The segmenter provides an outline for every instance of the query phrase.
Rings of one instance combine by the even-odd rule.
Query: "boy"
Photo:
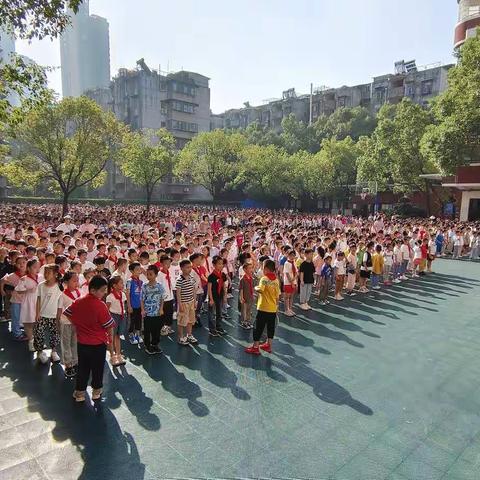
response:
[[[189,260],[185,259],[180,262],[181,273],[177,281],[176,285],[177,307],[178,311],[177,316],[178,342],[181,345],[186,345],[198,343],[197,339],[192,335],[192,328],[195,323],[196,295],[196,283],[191,273],[192,269],[192,265]]]
[[[227,280],[226,276],[223,272],[223,260],[220,256],[215,256],[212,261],[213,265],[213,271],[208,277],[208,284],[207,288],[209,304],[208,311],[209,334],[213,337],[217,337],[225,333],[225,331],[222,327],[222,307],[224,302],[226,302],[226,284]]]
[[[252,329],[253,327],[251,320],[252,310],[254,299],[253,274],[253,263],[249,262],[244,265],[244,274],[239,284],[239,298],[241,314],[241,321],[240,326],[245,329]]]
[[[172,326],[173,321],[174,303],[174,292],[175,284],[170,272],[171,258],[167,255],[163,254],[160,258],[160,268],[157,267],[158,275],[157,280],[162,286],[165,292],[162,320],[162,325],[161,335],[166,336],[174,333]]]
[[[310,249],[306,249],[304,253],[305,257],[304,261],[301,264],[299,269],[300,275],[300,308],[306,311],[311,309],[309,302],[311,295],[314,282],[315,268],[313,261],[314,250]]]
[[[162,350],[158,347],[160,337],[161,319],[163,312],[165,289],[161,284],[157,282],[158,269],[154,264],[147,267],[146,275],[148,283],[142,285],[141,296],[141,312],[144,323],[144,340],[145,352],[150,355],[162,353]]]
[[[372,289],[376,290],[380,289],[379,283],[380,279],[383,275],[384,263],[384,258],[382,254],[382,249],[381,245],[376,245],[375,252],[372,256],[372,276],[371,281],[372,285]]]
[[[260,355],[260,348],[268,353],[272,353],[272,341],[274,337],[275,329],[275,325],[278,307],[278,302],[280,295],[280,284],[275,274],[276,266],[273,260],[268,259],[263,262],[263,275],[258,286],[254,288],[259,294],[257,305],[257,314],[254,332],[253,333],[253,344],[245,349],[245,353]],[[267,341],[260,345],[259,342],[265,328],[267,325]]]
[[[321,270],[320,275],[319,296],[321,305],[326,305],[330,303],[327,299],[328,295],[333,274],[333,270],[331,264],[333,258],[329,255],[324,256],[324,263]]]
[[[90,374],[92,378],[92,400],[96,401],[101,399],[103,383],[103,374],[108,340],[108,332],[115,324],[106,305],[102,300],[107,292],[107,281],[104,277],[97,275],[92,278],[89,284],[89,294],[78,299],[67,308],[63,313],[76,328],[77,338],[78,365],[75,390],[73,396],[76,402],[85,402],[85,394]]]
[[[142,271],[142,266],[138,262],[134,262],[129,265],[129,270],[131,274],[131,278],[126,282],[127,304],[127,309],[130,316],[129,337],[130,344],[138,344],[143,341],[140,335],[142,326],[141,303],[141,294],[143,283],[143,281],[139,278]]]

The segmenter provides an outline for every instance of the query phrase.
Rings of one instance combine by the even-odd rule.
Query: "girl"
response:
[[[340,252],[338,252],[336,260],[334,261],[335,277],[335,300],[340,301],[345,298],[341,295],[344,283],[346,271],[346,263],[344,254],[341,250]]]
[[[285,311],[285,315],[292,317],[296,315],[292,310],[293,302],[293,298],[295,294],[297,287],[297,269],[295,263],[295,252],[293,249],[288,253],[287,260],[285,263],[283,271],[284,279],[284,293]]]
[[[27,340],[27,338],[23,333],[21,329],[20,316],[21,312],[22,294],[14,289],[19,283],[22,277],[26,276],[27,259],[21,255],[15,259],[15,271],[5,277],[2,282],[2,289],[11,291],[10,303],[11,325],[11,332],[15,340],[20,341]]]
[[[45,340],[45,333],[48,332],[50,348],[51,348],[51,360],[54,364],[60,362],[60,358],[56,350],[59,343],[59,335],[57,325],[59,318],[58,312],[62,294],[61,285],[61,276],[59,270],[59,266],[55,264],[50,264],[45,266],[44,273],[45,281],[38,285],[37,298],[36,321],[34,327],[34,348],[37,353],[37,359],[44,364],[48,361],[48,356],[44,350]]]
[[[39,282],[39,277],[38,273],[40,269],[40,264],[36,259],[32,259],[27,262],[26,271],[26,275],[23,277],[15,288],[15,291],[21,293],[20,323],[23,324],[26,336],[28,339],[28,347],[30,352],[34,352],[33,337],[33,326],[35,322],[36,315],[37,289]]]
[[[412,277],[418,277],[417,270],[421,269],[420,268],[421,263],[422,259],[422,255],[421,246],[422,242],[419,240],[420,241],[416,242],[413,248],[414,259],[413,264],[413,270]]]
[[[390,279],[390,274],[392,270],[394,259],[394,255],[391,243],[387,243],[385,250],[383,253],[384,257],[384,279],[383,281],[384,285],[392,285],[392,283]]]
[[[81,294],[82,297],[88,294],[89,290],[89,282],[93,277],[95,274],[95,269],[93,268],[87,268],[84,272],[83,274],[84,280],[82,284],[80,284],[80,288]]]
[[[127,335],[127,318],[125,314],[125,304],[127,300],[124,290],[124,284],[123,279],[119,276],[112,276],[108,283],[108,291],[109,293],[106,298],[106,303],[112,317],[115,322],[115,326],[112,328],[111,335],[111,342],[109,343],[110,359],[112,366],[117,366],[124,365],[126,361],[121,354],[121,344],[120,335]]]
[[[320,276],[324,261],[325,251],[325,250],[322,246],[318,246],[320,247],[317,247],[317,253],[313,261],[314,262],[315,270],[315,287],[318,291],[319,289],[321,276]]]
[[[72,271],[68,271],[63,277],[63,281],[66,286],[60,300],[58,315],[60,318],[60,341],[62,356],[62,362],[65,367],[65,376],[70,378],[75,377],[78,363],[77,348],[77,340],[75,328],[63,313],[74,301],[81,297],[81,293],[79,288],[79,278],[78,274]]]
[[[350,296],[355,296],[354,290],[356,281],[357,261],[357,257],[356,244],[352,243],[349,248],[349,252],[347,258],[347,269],[346,267],[347,275],[346,294]]]

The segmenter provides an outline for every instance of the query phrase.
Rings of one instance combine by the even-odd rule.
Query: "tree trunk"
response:
[[[151,203],[151,199],[153,191],[153,187],[152,189],[149,189],[147,186],[146,193],[147,191],[146,198],[146,211],[147,213],[150,211]]]
[[[63,217],[68,214],[69,206],[69,197],[70,193],[68,192],[63,192],[62,212],[62,217]]]
[[[431,215],[431,186],[427,179],[426,181],[425,179],[426,193],[426,212],[428,217],[432,216]]]

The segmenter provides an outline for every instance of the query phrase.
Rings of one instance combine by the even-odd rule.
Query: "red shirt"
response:
[[[77,337],[79,344],[94,345],[106,344],[110,342],[107,334],[107,330],[113,327],[115,323],[105,303],[90,293],[85,296],[78,299],[67,308],[63,313],[76,328]]]

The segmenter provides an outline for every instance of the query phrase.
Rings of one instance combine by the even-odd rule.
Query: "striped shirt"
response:
[[[176,290],[180,289],[180,299],[181,303],[188,303],[194,301],[195,297],[196,284],[195,280],[191,274],[185,278],[182,274],[178,278],[176,285]]]

